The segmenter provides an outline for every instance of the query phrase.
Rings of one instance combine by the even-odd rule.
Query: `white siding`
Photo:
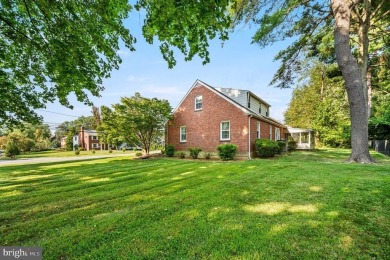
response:
[[[216,88],[216,90],[217,90],[224,94],[236,102],[245,107],[247,107],[247,95],[248,91],[235,89],[227,88]]]

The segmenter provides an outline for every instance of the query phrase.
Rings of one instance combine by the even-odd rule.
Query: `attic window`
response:
[[[261,114],[261,106],[260,104],[259,110],[259,114]]]
[[[202,100],[202,96],[196,96],[195,99],[195,110],[202,110],[203,105]]]
[[[250,108],[251,107],[250,96],[248,98],[248,108]]]

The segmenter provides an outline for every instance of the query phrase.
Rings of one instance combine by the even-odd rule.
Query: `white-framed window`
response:
[[[181,126],[180,129],[180,142],[187,142],[187,133],[186,126]]]
[[[257,121],[257,126],[256,137],[259,139],[261,135],[260,130],[261,130],[260,126],[261,128],[260,124],[260,121]]]
[[[272,140],[272,125],[270,125],[269,136],[270,134],[270,140]]]
[[[92,148],[99,148],[99,144],[95,143],[93,143],[92,146]]]
[[[195,99],[195,110],[202,110],[203,107],[202,96],[196,96]]]
[[[275,140],[280,140],[280,129],[279,128],[275,128]]]
[[[91,136],[91,140],[98,140],[98,137],[96,136]]]
[[[220,124],[220,140],[230,140],[230,121],[222,121]]]

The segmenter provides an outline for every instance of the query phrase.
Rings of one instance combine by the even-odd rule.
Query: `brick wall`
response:
[[[210,90],[203,86],[198,86],[193,88],[187,97],[173,115],[173,120],[169,121],[168,132],[168,144],[175,146],[176,150],[186,150],[191,147],[199,147],[204,151],[215,152],[218,145],[225,143],[233,143],[237,145],[239,154],[247,152],[248,132],[248,116],[241,110],[234,105],[230,103]],[[220,125],[221,121],[230,121],[230,141],[220,141]],[[195,111],[194,103],[195,97],[200,95],[202,96],[203,106],[202,110]],[[187,126],[187,142],[180,143],[180,126]]]
[[[247,114],[237,107],[204,86],[198,86],[193,88],[186,98],[177,109],[174,114],[172,119],[168,124],[168,136],[167,141],[169,145],[174,145],[176,150],[184,151],[191,147],[196,147],[200,148],[204,151],[215,152],[218,145],[225,143],[232,143],[238,145],[238,153],[242,155],[247,155],[248,149],[249,118]],[[257,122],[260,120],[256,118],[250,118],[250,133],[252,157],[254,154],[255,143],[257,128]],[[223,121],[230,121],[230,141],[220,141],[220,123]],[[269,139],[269,132],[270,124],[261,120],[261,134],[260,138],[264,138]],[[187,142],[180,142],[180,126],[186,126],[187,130]],[[202,96],[203,104],[203,109],[195,112],[195,97]],[[275,140],[275,126],[272,126],[272,139]],[[279,127],[282,139],[284,136],[283,128]]]

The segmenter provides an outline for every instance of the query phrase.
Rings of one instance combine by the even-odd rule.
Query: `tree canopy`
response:
[[[22,1],[0,0],[0,124],[14,125],[22,121],[35,122],[40,119],[34,109],[44,108],[46,103],[58,99],[61,104],[68,107],[72,107],[67,98],[70,93],[74,93],[78,101],[87,104],[91,104],[87,93],[97,96],[103,88],[102,83],[103,79],[109,77],[111,70],[117,69],[121,61],[117,52],[119,48],[119,41],[123,41],[127,48],[134,50],[135,39],[123,25],[123,21],[132,9],[127,0],[67,1],[26,0]]]
[[[107,142],[118,140],[129,144],[140,143],[146,154],[148,154],[153,143],[158,142],[160,137],[162,137],[164,133],[164,127],[166,123],[171,117],[171,112],[172,108],[167,100],[162,100],[155,98],[148,98],[142,97],[139,93],[135,93],[135,95],[131,97],[122,97],[120,103],[112,105],[112,109],[106,107],[102,107],[101,116],[102,114],[101,124],[98,128],[101,133],[102,138]]]

